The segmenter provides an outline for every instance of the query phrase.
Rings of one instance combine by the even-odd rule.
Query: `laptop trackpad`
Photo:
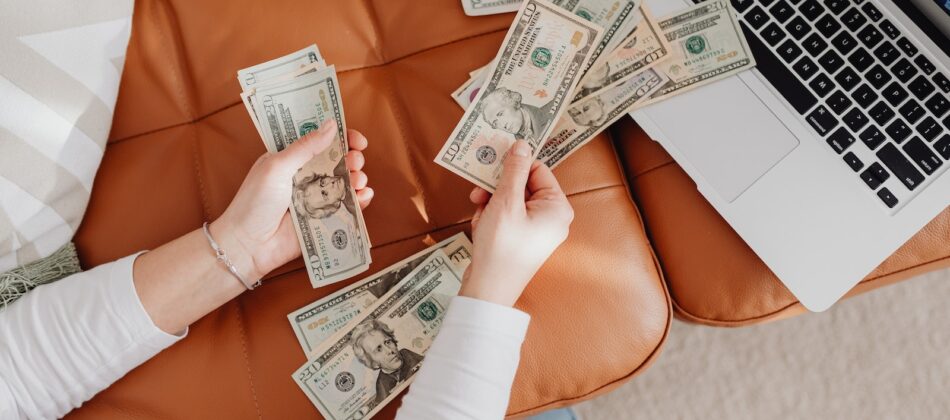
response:
[[[698,171],[714,190],[727,202],[732,202],[799,144],[798,140],[750,89],[737,77],[732,77],[652,105],[644,110],[667,137],[667,141],[675,146]]]

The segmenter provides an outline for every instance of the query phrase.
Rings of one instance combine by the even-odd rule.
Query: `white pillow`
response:
[[[48,0],[3,0],[0,4],[0,272],[47,257],[72,239],[87,206],[93,180],[101,160],[110,128],[131,28],[133,0],[76,1]]]

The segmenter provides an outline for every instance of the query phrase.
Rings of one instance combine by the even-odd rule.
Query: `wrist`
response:
[[[501,283],[496,279],[486,278],[475,272],[470,272],[463,280],[462,285],[459,291],[459,296],[467,297],[508,307],[513,307],[520,295],[522,290],[511,290],[515,285],[508,282]]]
[[[246,242],[241,240],[235,228],[222,217],[208,224],[208,228],[211,235],[214,240],[237,270],[242,279],[249,284],[255,283],[264,276],[258,268],[254,258],[254,254],[252,248]]]

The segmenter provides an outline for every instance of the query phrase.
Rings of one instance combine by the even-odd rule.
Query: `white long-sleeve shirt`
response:
[[[80,405],[139,365],[184,337],[171,335],[156,327],[141,304],[132,280],[133,255],[37,288],[0,312],[0,420],[59,418]],[[519,310],[457,296],[448,309],[439,335],[433,343],[397,415],[397,419],[501,419],[506,412],[512,381],[519,362],[520,349],[530,318]]]

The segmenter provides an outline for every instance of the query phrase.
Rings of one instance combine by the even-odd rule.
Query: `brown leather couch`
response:
[[[239,100],[235,71],[316,42],[339,72],[348,124],[370,138],[366,170],[378,195],[365,215],[374,244],[372,273],[468,226],[472,209],[466,197],[472,185],[430,162],[463,113],[448,95],[476,68],[490,61],[514,16],[464,17],[458,0],[310,0],[232,1],[139,0],[111,135],[87,213],[76,239],[85,268],[170,241],[222,213],[251,164],[265,150]],[[529,287],[517,306],[533,315],[508,413],[515,418],[584,400],[610,390],[642,371],[657,357],[675,310],[684,319],[716,325],[741,325],[790,315],[803,309],[696,192],[693,185],[663,151],[627,119],[567,160],[556,172],[577,214],[570,235]],[[305,360],[287,323],[286,314],[345,285],[312,289],[298,260],[270,274],[263,287],[243,295],[194,324],[187,338],[137,369],[73,413],[71,418],[230,418],[319,418],[318,413],[289,377]],[[946,212],[857,289],[862,291],[949,263],[950,214]],[[377,418],[391,418],[399,403],[393,403]],[[645,212],[646,227],[630,191]]]

